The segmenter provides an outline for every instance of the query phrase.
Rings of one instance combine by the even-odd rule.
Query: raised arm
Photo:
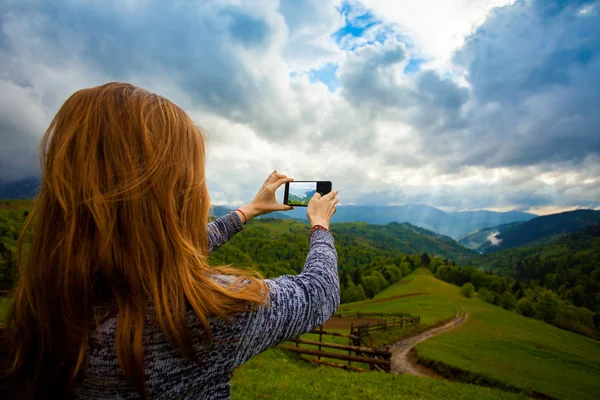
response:
[[[238,232],[242,231],[245,223],[257,216],[269,213],[275,211],[285,211],[293,209],[293,207],[276,203],[275,191],[286,182],[290,182],[294,179],[273,171],[267,178],[252,201],[249,204],[239,207],[236,211],[226,215],[208,224],[207,228],[209,245],[209,254],[215,251],[229,240]]]
[[[239,216],[236,212],[231,212],[211,222],[207,226],[207,230],[209,246],[209,254],[215,251],[229,240],[237,233],[245,229]]]
[[[239,346],[233,362],[232,369],[258,354],[292,337],[309,331],[325,322],[335,313],[340,303],[340,290],[337,266],[337,255],[332,234],[325,230],[316,230],[310,238],[310,249],[302,273],[296,276],[286,275],[273,279],[266,280],[269,290],[269,298],[266,304],[251,312],[239,315],[236,322],[241,325]]]

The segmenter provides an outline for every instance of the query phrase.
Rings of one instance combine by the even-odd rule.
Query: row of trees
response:
[[[600,337],[600,316],[585,307],[579,307],[562,299],[554,291],[531,282],[525,283],[510,277],[495,275],[473,267],[461,267],[441,262],[436,264],[432,263],[429,267],[438,279],[461,286],[461,294],[468,298],[476,296],[482,300],[519,313],[525,316],[539,319],[561,328],[596,338]]]

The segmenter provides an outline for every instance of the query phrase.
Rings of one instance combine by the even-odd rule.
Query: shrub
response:
[[[460,294],[464,297],[468,298],[472,298],[474,296],[475,290],[473,284],[472,285],[469,281],[462,286],[460,290]]]
[[[517,312],[522,315],[529,317],[533,317],[535,314],[535,309],[531,301],[526,297],[522,297],[516,304]]]
[[[488,303],[497,304],[497,299],[498,295],[494,292],[491,291],[484,287],[483,287],[479,289],[478,293],[478,297],[482,300],[488,302]]]
[[[513,294],[507,291],[500,296],[499,303],[504,309],[510,310],[514,310],[514,309],[516,305],[516,300]]]
[[[544,290],[538,298],[538,302],[536,304],[536,318],[543,320],[546,322],[551,323],[554,319],[559,310],[560,305],[560,301],[555,293],[550,290]]]

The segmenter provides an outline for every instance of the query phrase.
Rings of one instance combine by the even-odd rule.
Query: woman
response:
[[[74,93],[56,115],[41,142],[43,174],[41,190],[24,230],[32,229],[33,239],[26,260],[22,260],[23,233],[18,244],[20,271],[5,324],[10,352],[7,376],[17,398],[195,398],[229,398],[231,370],[263,351],[325,322],[339,306],[339,285],[334,240],[327,228],[337,203],[337,192],[313,197],[306,211],[311,228],[309,253],[302,274],[263,280],[258,274],[223,266],[213,268],[207,264],[208,255],[244,228],[243,224],[257,215],[292,208],[276,203],[274,190],[292,179],[273,170],[251,203],[208,224],[209,202],[205,176],[205,138],[184,111],[168,100],[126,83],[112,83]]]

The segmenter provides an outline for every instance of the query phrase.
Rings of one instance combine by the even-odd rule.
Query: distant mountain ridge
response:
[[[468,248],[482,253],[486,247],[495,243],[494,239],[496,239],[497,235],[526,221],[517,221],[482,229],[474,233],[464,236],[458,240],[459,243]]]
[[[34,177],[12,181],[0,180],[0,199],[32,199],[38,194],[41,182],[38,178]]]
[[[486,254],[513,248],[543,244],[560,236],[583,229],[591,224],[600,223],[600,211],[590,210],[577,210],[537,217],[525,222],[510,227],[492,238],[492,240],[487,240],[474,250]]]
[[[497,212],[485,210],[449,213],[427,205],[416,204],[414,205],[390,206],[338,206],[336,214],[332,217],[332,222],[364,222],[382,225],[392,222],[407,222],[413,225],[448,236],[456,240],[466,235],[485,228],[518,221],[526,221],[536,217],[536,215],[517,211],[503,212]],[[306,209],[298,207],[294,210],[286,212],[278,212],[268,215],[274,218],[289,217],[301,220],[306,220]]]
[[[503,212],[497,212],[485,210],[448,213],[431,206],[420,204],[411,204],[398,206],[378,206],[358,205],[338,206],[336,214],[332,217],[332,222],[364,222],[372,224],[383,225],[393,222],[407,223],[441,234],[449,236],[456,240],[464,236],[486,228],[517,221],[526,221],[537,216],[536,215],[517,211]],[[33,198],[39,190],[39,178],[29,178],[18,181],[0,181],[0,199],[20,199]],[[278,212],[270,214],[266,217],[273,218],[294,219],[306,221],[306,207],[296,207],[296,209],[288,212]],[[215,206],[212,213],[217,217],[237,207],[221,206]]]

